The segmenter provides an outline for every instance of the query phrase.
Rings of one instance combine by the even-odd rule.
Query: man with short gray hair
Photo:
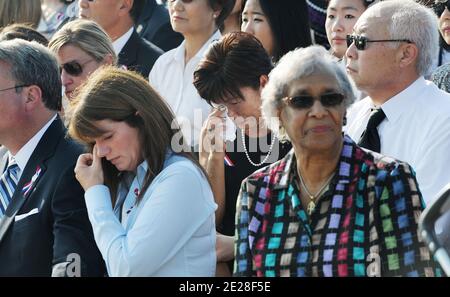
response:
[[[359,89],[369,96],[354,104],[348,111],[348,123],[346,132],[363,147],[408,162],[416,170],[418,182],[426,204],[430,203],[442,187],[450,181],[450,171],[447,166],[450,162],[450,95],[440,90],[432,83],[424,79],[438,54],[438,32],[437,18],[430,9],[411,0],[391,0],[378,3],[365,10],[355,25],[353,34],[348,39],[349,47],[346,53],[347,61],[347,71]]]
[[[95,243],[84,200],[82,188],[76,180],[73,172],[76,161],[83,149],[66,137],[66,130],[58,114],[61,109],[61,82],[56,59],[48,49],[37,43],[16,39],[0,42],[0,142],[3,146],[0,151],[0,276],[100,276],[104,274],[104,264]]]

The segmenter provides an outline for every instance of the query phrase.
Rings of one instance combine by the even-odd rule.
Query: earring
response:
[[[344,116],[343,121],[343,126],[346,126],[347,124],[347,118],[348,117]]]

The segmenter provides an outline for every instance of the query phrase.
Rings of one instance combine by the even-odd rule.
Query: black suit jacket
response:
[[[118,61],[119,65],[124,65],[127,69],[136,71],[141,74],[144,78],[148,79],[149,74],[153,66],[157,59],[163,52],[163,51],[154,45],[142,38],[137,34],[136,30],[134,30],[130,38],[127,42],[124,47],[121,51],[118,56]]]
[[[160,48],[164,51],[168,51],[179,46],[183,40],[183,37],[180,33],[174,32],[170,23],[170,19],[168,11],[163,5],[157,4],[155,0],[147,0],[136,24],[136,29],[139,35]]]
[[[80,271],[82,276],[103,276],[105,271],[104,264],[100,253],[95,243],[91,225],[88,219],[86,206],[84,200],[84,192],[74,175],[74,168],[77,159],[83,149],[71,140],[65,137],[66,130],[59,116],[49,127],[36,147],[23,171],[16,190],[4,216],[0,221],[0,276],[51,276],[53,271],[54,276],[75,275]],[[0,148],[0,173],[6,169],[8,156],[6,148]],[[31,187],[26,191],[26,185],[31,181]]]

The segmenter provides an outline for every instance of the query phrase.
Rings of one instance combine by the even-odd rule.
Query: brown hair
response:
[[[0,0],[0,28],[15,23],[25,23],[30,24],[35,29],[39,24],[42,12],[41,7],[41,0]]]
[[[75,139],[87,145],[92,150],[94,144],[93,139],[105,133],[96,126],[94,122],[106,119],[126,123],[131,127],[137,128],[143,157],[149,164],[142,189],[136,201],[140,201],[154,178],[162,171],[167,152],[171,149],[171,143],[174,138],[180,137],[180,145],[183,149],[177,154],[185,157],[194,163],[204,175],[207,178],[205,173],[197,161],[189,151],[190,149],[181,135],[181,130],[175,120],[174,114],[154,89],[139,74],[129,71],[110,66],[100,68],[94,72],[82,87],[74,100],[73,106],[74,110],[69,126],[69,134]],[[120,176],[120,172],[109,162],[103,159],[103,167],[105,183],[110,189],[113,203],[115,203]]]
[[[47,47],[48,41],[46,37],[27,24],[20,23],[16,23],[7,26],[0,30],[0,41],[16,39],[16,38],[25,40],[30,41],[35,41]]]

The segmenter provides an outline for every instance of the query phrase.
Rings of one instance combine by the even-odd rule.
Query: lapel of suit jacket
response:
[[[46,168],[46,162],[50,157],[54,155],[56,147],[65,133],[65,128],[61,120],[58,116],[49,127],[42,137],[30,158],[22,174],[10,203],[7,208],[4,216],[0,221],[0,242],[1,242],[14,219],[16,215],[31,194],[41,178],[45,174]],[[23,190],[26,185],[31,182],[30,186],[27,189],[26,195],[24,195],[25,190]],[[41,169],[38,175],[37,169]]]
[[[133,32],[131,36],[121,51],[118,56],[118,64],[121,65],[127,66],[128,69],[130,66],[134,66],[136,65],[137,57],[138,47],[140,40],[140,38],[135,29]]]

